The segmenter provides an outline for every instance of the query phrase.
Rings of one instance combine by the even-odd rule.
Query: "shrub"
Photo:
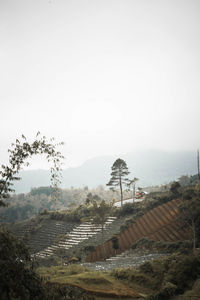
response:
[[[138,284],[143,285],[152,289],[154,289],[156,288],[158,284],[157,279],[153,278],[152,277],[151,275],[149,276],[133,268],[128,268],[126,269],[116,269],[111,272],[111,275],[117,279],[118,280],[126,280],[130,282],[135,282]]]
[[[150,262],[146,262],[142,264],[139,268],[140,271],[144,273],[153,273],[153,268],[151,263]]]
[[[177,290],[177,286],[169,282],[167,282],[163,288],[159,291],[153,295],[150,296],[145,299],[147,300],[168,300],[170,297],[175,295]]]
[[[51,283],[50,282],[46,283],[47,298],[45,299],[52,300],[95,300],[95,297],[91,295],[88,295],[87,292],[84,291],[74,286],[64,285],[56,283]]]
[[[153,250],[155,250],[166,253],[172,253],[176,251],[180,251],[182,253],[188,253],[190,252],[192,248],[192,244],[191,241],[185,241],[171,242],[167,242],[155,241],[145,237],[139,240],[131,246],[132,249],[141,248],[145,248]]]
[[[119,211],[119,216],[124,216],[132,214],[137,211],[136,206],[135,207],[134,203],[127,203],[123,205]]]
[[[200,258],[199,256],[191,255],[190,256],[184,255],[178,259],[174,259],[169,266],[169,270],[166,277],[166,280],[176,285],[177,285],[179,291],[182,292],[185,288],[189,286],[191,280],[195,280],[200,273]]]
[[[96,246],[90,245],[86,246],[84,248],[85,253],[86,252],[91,252],[95,251],[96,248],[94,247]]]

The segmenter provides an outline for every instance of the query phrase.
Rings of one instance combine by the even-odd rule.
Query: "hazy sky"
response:
[[[5,163],[7,149],[13,140],[22,134],[32,138],[38,130],[48,137],[54,136],[58,141],[64,141],[65,145],[62,151],[66,157],[66,166],[75,166],[92,157],[105,154],[118,155],[134,150],[151,148],[169,150],[196,150],[200,145],[200,117],[200,0],[45,0],[0,0],[0,121],[1,135],[0,162]]]

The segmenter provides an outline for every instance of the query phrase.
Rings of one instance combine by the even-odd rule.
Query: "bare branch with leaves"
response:
[[[58,187],[61,182],[60,180],[64,156],[57,150],[57,146],[63,145],[63,142],[59,143],[55,143],[55,139],[51,138],[49,142],[45,136],[41,136],[40,132],[37,132],[35,140],[31,143],[29,143],[23,133],[20,139],[16,139],[15,143],[12,143],[11,148],[12,149],[8,149],[9,155],[9,165],[2,165],[0,172],[0,206],[5,206],[5,199],[8,198],[10,193],[15,191],[12,187],[14,180],[20,180],[20,177],[16,175],[22,170],[24,166],[28,166],[30,162],[27,162],[27,159],[35,155],[41,154],[45,154],[47,160],[51,165],[50,171],[51,173],[51,186],[53,189],[52,198],[57,199]]]

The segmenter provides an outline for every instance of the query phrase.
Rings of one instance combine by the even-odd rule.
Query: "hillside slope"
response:
[[[104,259],[104,250],[105,248],[106,258],[119,254],[126,250],[130,248],[133,243],[140,239],[144,237],[157,241],[167,241],[171,242],[184,240],[188,238],[187,232],[182,229],[176,224],[175,220],[179,213],[178,209],[178,205],[180,202],[180,200],[172,200],[149,211],[141,217],[127,229],[121,233],[118,237],[119,248],[116,252],[112,245],[112,240],[108,241],[103,245],[99,245],[94,252],[93,252],[87,257],[86,261],[90,262],[99,261]]]

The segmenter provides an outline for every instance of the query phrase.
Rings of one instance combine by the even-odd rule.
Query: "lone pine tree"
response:
[[[111,178],[109,182],[108,182],[107,186],[114,187],[118,186],[120,187],[121,203],[121,207],[123,203],[123,184],[127,184],[128,183],[128,179],[127,176],[130,172],[129,173],[127,165],[125,161],[119,158],[113,163],[111,175]]]

